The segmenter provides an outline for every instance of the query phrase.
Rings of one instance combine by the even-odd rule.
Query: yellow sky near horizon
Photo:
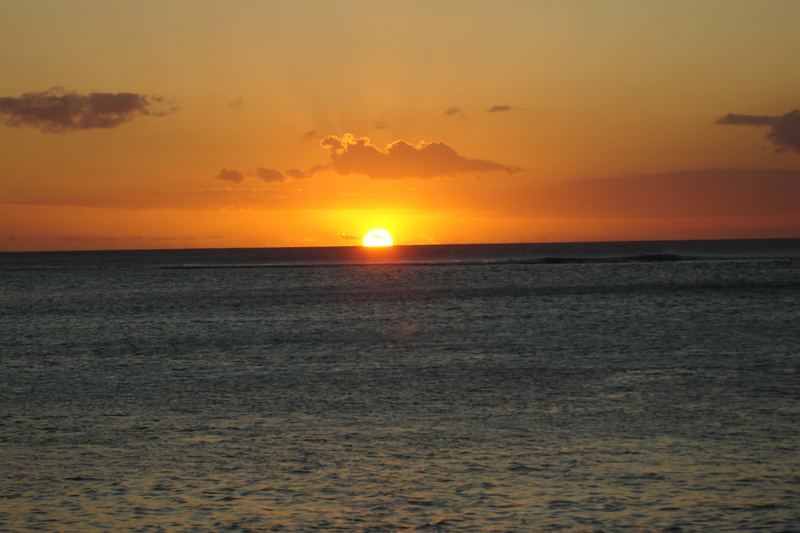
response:
[[[11,1],[0,4],[0,195],[0,250],[339,245],[377,225],[391,230],[397,243],[491,242],[800,236],[800,193],[800,143],[791,111],[799,107],[800,69],[793,68],[799,43],[800,4],[791,1],[423,2],[144,1],[135,3],[88,1]],[[43,91],[59,86],[85,104],[92,92],[163,96],[176,110],[161,116],[143,114],[153,100],[119,103],[111,128],[86,122],[64,128],[63,118],[31,109],[49,102]],[[319,142],[328,135],[341,139],[348,132],[371,141],[347,146],[338,156]],[[763,119],[761,125],[715,121],[730,113]],[[283,182],[267,182],[256,174],[259,168],[280,171]],[[301,179],[289,177],[287,169],[307,171],[316,165],[328,167]],[[97,108],[71,118],[101,120],[110,117]],[[223,169],[242,173],[242,182],[217,179]],[[764,137],[777,128],[777,140]]]

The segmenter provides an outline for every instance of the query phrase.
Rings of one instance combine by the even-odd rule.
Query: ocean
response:
[[[29,253],[0,253],[0,531],[397,531],[799,531],[800,515],[800,239],[586,244],[401,246],[390,249],[332,248]]]

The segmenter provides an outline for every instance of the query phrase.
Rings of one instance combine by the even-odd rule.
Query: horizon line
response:
[[[11,254],[83,253],[152,252],[223,251],[254,250],[349,249],[362,249],[367,250],[371,253],[379,253],[398,248],[428,247],[469,246],[531,246],[598,244],[623,244],[713,242],[754,241],[800,241],[800,235],[789,237],[743,237],[674,239],[590,240],[582,241],[537,241],[454,243],[437,243],[395,244],[389,247],[370,248],[360,245],[300,246],[265,246],[174,248],[118,248],[96,249],[64,249],[42,250],[0,250],[0,255]]]

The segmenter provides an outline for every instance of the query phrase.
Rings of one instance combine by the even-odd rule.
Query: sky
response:
[[[800,237],[800,30],[800,1],[466,1],[139,1],[135,2],[4,0],[0,12],[0,251],[353,245],[372,227],[387,228],[398,244]]]

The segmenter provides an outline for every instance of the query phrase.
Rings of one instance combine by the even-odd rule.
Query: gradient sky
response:
[[[371,227],[386,227],[400,244],[435,243],[573,241],[800,236],[800,113],[799,2],[791,1],[379,1],[139,1],[135,2],[6,0],[0,6],[0,250],[350,245]]]

